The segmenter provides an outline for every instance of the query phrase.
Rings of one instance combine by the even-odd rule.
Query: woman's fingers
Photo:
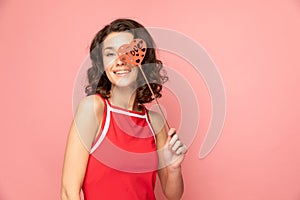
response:
[[[171,139],[169,143],[169,146],[172,151],[178,155],[184,153],[182,154],[186,153],[187,150],[186,145],[185,146],[181,140],[180,140],[178,135],[176,134],[174,134]]]
[[[176,153],[177,155],[184,154],[187,152],[187,149],[185,145],[184,145],[180,147],[176,150]]]
[[[171,139],[169,143],[170,147],[171,145],[172,147],[179,138],[177,134],[174,134]]]
[[[183,143],[179,140],[177,140],[172,147],[172,149],[175,153],[176,151],[182,144]]]

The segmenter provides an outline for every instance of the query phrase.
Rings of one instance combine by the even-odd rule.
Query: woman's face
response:
[[[122,62],[119,58],[118,51],[119,47],[123,45],[124,44],[130,44],[133,40],[134,38],[132,34],[127,32],[111,32],[106,38],[103,42],[102,54],[103,56],[103,63],[107,76],[112,84],[112,86],[124,87],[131,86],[135,86],[136,81],[138,73],[138,68],[133,66],[130,66],[125,63]]]

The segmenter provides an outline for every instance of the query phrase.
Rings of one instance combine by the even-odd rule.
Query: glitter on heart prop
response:
[[[147,84],[150,91],[153,96],[164,119],[168,128],[170,129],[170,127],[166,118],[155,95],[144,72],[141,66],[141,64],[145,56],[147,48],[146,42],[142,39],[136,38],[129,44],[125,44],[121,46],[118,50],[118,55],[120,60],[125,63],[135,66],[139,68]]]

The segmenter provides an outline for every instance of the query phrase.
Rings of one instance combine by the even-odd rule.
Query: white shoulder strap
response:
[[[91,148],[90,153],[91,154],[96,150],[104,139],[108,131],[110,122],[111,115],[110,114],[111,110],[111,106],[110,108],[108,101],[107,103],[107,99],[105,99],[106,109],[106,117],[104,126],[101,134],[94,146]],[[101,129],[101,128],[102,127],[98,128]]]

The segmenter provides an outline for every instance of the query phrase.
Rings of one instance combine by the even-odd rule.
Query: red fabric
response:
[[[104,124],[109,122],[109,127],[106,136],[99,146],[90,154],[87,166],[86,173],[82,188],[84,193],[85,200],[98,200],[102,199],[119,200],[155,200],[154,190],[156,179],[158,157],[157,159],[155,138],[147,121],[147,111],[145,107],[142,113],[126,110],[110,105],[108,101],[104,100],[106,104],[104,118],[102,124],[102,131],[96,139],[94,145],[96,144],[101,134],[103,134]],[[139,116],[131,116],[127,113],[132,113]],[[119,111],[125,111],[126,113],[119,113]],[[107,109],[110,111],[106,114]]]

